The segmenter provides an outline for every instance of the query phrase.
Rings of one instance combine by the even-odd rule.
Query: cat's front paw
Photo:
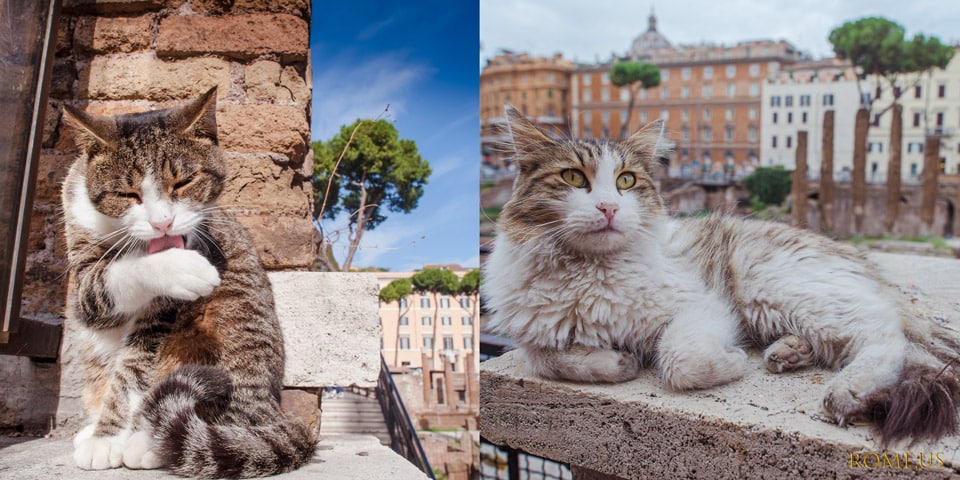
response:
[[[163,467],[164,463],[161,458],[157,455],[153,440],[149,433],[145,431],[139,431],[131,435],[123,452],[122,457],[123,465],[131,469],[155,469]]]
[[[843,373],[839,373],[828,385],[822,401],[822,408],[827,415],[838,424],[842,426],[858,420],[858,412],[863,411],[863,386],[858,385],[843,378]]]
[[[199,253],[193,250],[177,249],[170,249],[144,257],[156,268],[151,269],[158,273],[151,278],[142,279],[146,286],[158,296],[164,296],[180,300],[192,301],[210,294],[220,283],[219,272],[208,260]]]
[[[767,369],[772,373],[781,373],[786,371],[793,370],[811,365],[815,362],[813,348],[809,341],[803,338],[793,335],[786,335],[769,346],[764,353],[764,357]]]
[[[725,348],[719,345],[697,350],[683,350],[660,352],[659,365],[663,382],[672,389],[680,391],[708,388],[728,383],[741,378],[746,369],[747,355],[742,349],[734,347]]]
[[[77,441],[74,453],[74,459],[76,464],[80,469],[87,470],[102,470],[116,468],[120,467],[123,462],[123,453],[126,443],[126,437],[122,435],[117,436],[95,437],[91,437]]]

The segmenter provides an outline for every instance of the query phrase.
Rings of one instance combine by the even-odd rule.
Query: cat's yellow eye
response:
[[[624,172],[617,177],[616,184],[618,189],[622,190],[626,190],[632,188],[636,183],[636,178],[633,173],[628,172]]]
[[[586,177],[581,171],[574,169],[566,169],[561,172],[561,178],[568,184],[574,187],[579,188],[585,188],[587,185]]]

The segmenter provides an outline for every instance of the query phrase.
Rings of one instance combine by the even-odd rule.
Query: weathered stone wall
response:
[[[273,270],[299,270],[309,268],[314,258],[313,230],[309,220],[312,207],[310,139],[309,0],[64,0],[59,26],[52,89],[47,111],[31,232],[23,311],[25,317],[59,322],[65,297],[65,248],[59,214],[59,187],[67,170],[78,153],[71,128],[63,124],[62,105],[71,104],[97,114],[114,114],[170,107],[218,86],[217,113],[221,147],[226,151],[230,172],[229,184],[220,201],[251,231],[266,267]]]
[[[312,158],[309,150],[311,89],[309,57],[310,0],[64,0],[59,24],[50,99],[47,106],[29,245],[21,316],[50,323],[61,323],[66,292],[65,247],[60,210],[60,184],[78,152],[71,128],[64,125],[61,107],[67,103],[97,114],[114,114],[170,107],[218,86],[217,113],[220,142],[229,163],[229,183],[220,201],[252,232],[264,263],[271,270],[306,270],[313,264],[315,243],[309,218],[312,208]],[[59,364],[40,364],[25,358],[0,355],[0,377],[8,388],[0,401],[0,430],[13,428],[33,431],[55,423],[50,405],[36,403],[37,398],[50,397],[55,409],[57,396],[38,393],[58,390]]]

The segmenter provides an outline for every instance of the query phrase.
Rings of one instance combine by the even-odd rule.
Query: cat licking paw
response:
[[[191,301],[210,294],[216,286],[220,285],[220,277],[218,272],[208,260],[196,251],[181,249],[170,249],[142,258],[156,269],[162,269],[165,274],[141,279],[147,289],[151,290],[159,296],[165,296],[181,300]]]

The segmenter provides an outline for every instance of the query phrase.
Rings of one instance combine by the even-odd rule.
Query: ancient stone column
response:
[[[899,211],[901,193],[902,127],[902,105],[898,103],[893,105],[890,135],[890,154],[887,172],[887,180],[885,232],[889,234],[893,234]]]
[[[862,234],[862,230],[865,211],[866,188],[865,184],[866,168],[866,147],[867,133],[869,126],[869,110],[862,108],[857,111],[855,123],[855,129],[853,155],[852,190],[853,201],[854,233],[858,235]]]
[[[924,163],[922,175],[922,191],[920,216],[921,222],[921,228],[920,232],[922,236],[930,236],[933,232],[933,224],[938,186],[939,168],[939,157],[940,135],[928,135],[925,140],[924,155]]]
[[[808,132],[804,131],[797,131],[797,144],[795,152],[795,168],[792,175],[792,217],[794,225],[803,228],[807,226],[807,211],[806,207],[807,189],[807,146]]]
[[[821,218],[820,223],[821,231],[826,232],[831,231],[833,222],[833,205],[834,191],[833,168],[834,140],[834,110],[828,110],[824,112],[822,138],[820,173],[820,189],[819,198]]]

